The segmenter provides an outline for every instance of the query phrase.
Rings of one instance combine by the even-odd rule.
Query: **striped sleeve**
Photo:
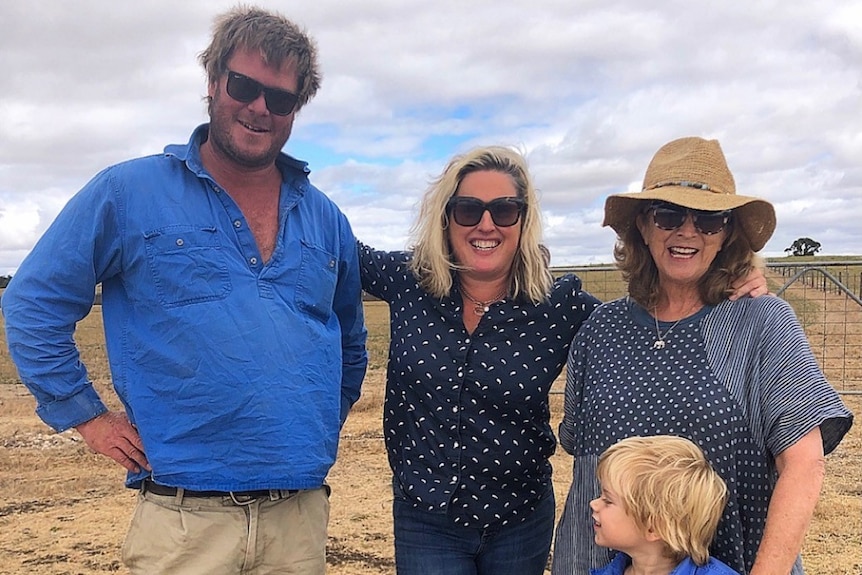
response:
[[[560,444],[568,454],[574,454],[575,444],[575,419],[578,412],[583,390],[583,373],[585,365],[583,359],[586,353],[586,329],[582,328],[575,337],[570,347],[566,370],[566,383],[564,401],[564,412],[562,420],[559,426],[559,438]]]
[[[852,424],[852,415],[824,376],[812,352],[804,332],[789,304],[780,298],[766,296],[722,303],[704,319],[703,328],[708,357],[714,371],[727,387],[744,412],[755,440],[775,457],[819,425],[822,434],[825,454],[834,450]]]

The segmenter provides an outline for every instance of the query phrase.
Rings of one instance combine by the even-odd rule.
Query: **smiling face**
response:
[[[637,526],[634,520],[626,512],[618,495],[609,489],[603,487],[600,496],[589,503],[592,513],[595,541],[597,545],[622,551],[631,555],[634,550],[644,546],[647,542],[644,531]]]
[[[507,227],[500,227],[495,224],[489,211],[485,211],[479,223],[473,226],[462,226],[449,217],[448,237],[455,260],[468,270],[460,272],[480,281],[492,281],[507,277],[511,270],[519,245],[522,221]],[[497,171],[484,170],[468,173],[461,181],[455,196],[476,198],[486,203],[498,198],[510,198],[519,196],[514,183],[510,175]]]
[[[715,234],[703,234],[695,226],[690,213],[680,227],[672,230],[662,230],[654,224],[652,211],[638,215],[637,225],[656,265],[662,286],[666,288],[671,286],[689,289],[695,289],[698,282],[707,272],[713,261],[721,249],[727,233],[726,228]]]
[[[262,94],[248,104],[235,100],[226,93],[227,74],[223,74],[216,82],[209,85],[208,94],[211,99],[210,114],[209,143],[217,160],[230,163],[236,168],[262,168],[272,164],[291,134],[295,112],[285,116],[275,115],[269,112]],[[237,49],[228,62],[228,69],[251,78],[268,87],[278,88],[296,93],[298,85],[298,79],[295,63],[287,59],[281,67],[274,67],[265,63],[258,50]]]

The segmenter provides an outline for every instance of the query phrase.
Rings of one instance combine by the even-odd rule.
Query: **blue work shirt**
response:
[[[277,242],[269,262],[263,262],[249,225],[236,203],[203,168],[199,146],[208,137],[207,124],[195,130],[188,144],[167,146],[164,153],[120,163],[101,172],[71,199],[16,272],[2,299],[9,348],[22,380],[38,400],[37,414],[56,431],[72,428],[107,411],[81,362],[73,337],[76,323],[90,312],[97,284],[102,283],[102,307],[108,355],[114,388],[139,432],[156,482],[196,490],[306,489],[320,487],[335,459],[340,428],[352,404],[358,399],[367,364],[366,341],[355,238],[346,218],[332,202],[309,182],[307,165],[282,153],[275,162],[282,174]],[[127,475],[127,486],[138,486],[147,471]]]

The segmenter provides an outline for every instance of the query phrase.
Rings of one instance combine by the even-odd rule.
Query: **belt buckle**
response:
[[[269,500],[274,501],[285,500],[290,498],[298,492],[296,490],[282,489],[274,489],[269,491]]]
[[[273,490],[269,490],[269,501],[275,501],[286,500],[291,498],[295,496],[300,491],[296,489],[275,489]]]
[[[253,495],[248,493],[238,492],[229,492],[229,495],[232,501],[237,505],[248,505],[261,498],[266,498],[270,501],[277,501],[289,499],[298,492],[297,490],[275,489],[269,489],[267,494]]]
[[[239,506],[248,505],[252,504],[256,499],[255,497],[246,494],[234,492],[230,491],[229,495],[234,504]]]

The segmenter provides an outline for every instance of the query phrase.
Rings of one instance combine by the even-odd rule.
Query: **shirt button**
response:
[[[180,247],[181,247],[184,245],[184,241],[182,238],[178,238],[176,241],[176,245]]]
[[[241,221],[239,220],[235,220],[233,224],[235,228],[239,229],[242,225]]]
[[[256,257],[253,257],[249,260],[252,265],[256,265],[258,260],[257,259]]]
[[[329,266],[331,269],[334,268],[336,263],[335,260],[330,260],[329,262]]]

